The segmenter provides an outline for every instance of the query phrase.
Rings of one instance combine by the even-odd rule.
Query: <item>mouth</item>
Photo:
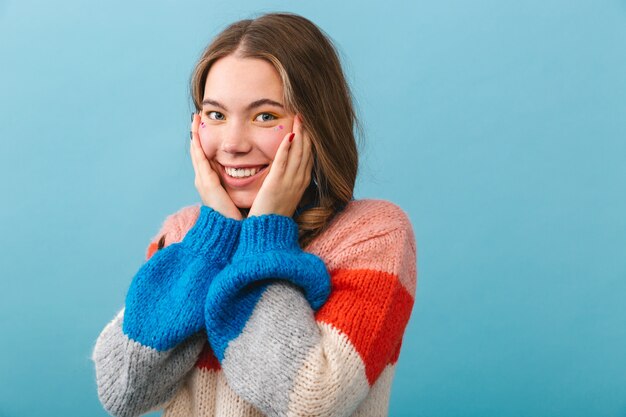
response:
[[[257,179],[261,177],[268,167],[270,165],[249,165],[225,166],[220,164],[222,173],[222,178],[225,184],[230,187],[237,188],[245,187],[257,181]]]
[[[265,170],[269,165],[258,165],[260,166],[237,167],[233,167],[223,166],[225,174],[233,178],[239,179],[248,178],[254,176],[259,173]]]

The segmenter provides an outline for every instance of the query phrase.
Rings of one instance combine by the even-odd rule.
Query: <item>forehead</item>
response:
[[[261,98],[269,98],[278,101],[282,101],[283,89],[282,82],[278,73],[271,63],[261,59],[247,58],[241,58],[232,55],[222,58],[213,63],[206,78],[204,94],[204,98],[209,97],[216,100],[236,104],[243,100],[242,105]]]

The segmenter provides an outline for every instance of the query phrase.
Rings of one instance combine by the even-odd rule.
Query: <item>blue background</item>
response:
[[[106,415],[98,401],[90,352],[99,333],[123,303],[129,283],[142,262],[148,242],[167,215],[198,200],[188,150],[189,102],[188,81],[195,61],[211,38],[229,23],[267,11],[293,11],[311,19],[335,39],[366,130],[357,196],[394,200],[411,216],[418,244],[418,293],[392,389],[390,416],[626,416],[626,12],[625,0],[425,1],[336,1],[140,2],[0,1],[0,277],[0,416]]]

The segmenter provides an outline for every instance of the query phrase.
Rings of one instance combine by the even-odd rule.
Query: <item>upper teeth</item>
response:
[[[261,168],[240,168],[240,169],[225,167],[225,170],[228,175],[234,177],[239,178],[248,177],[256,174],[260,169]]]

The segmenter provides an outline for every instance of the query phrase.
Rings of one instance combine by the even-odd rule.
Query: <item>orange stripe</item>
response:
[[[317,321],[322,321],[332,325],[345,333],[360,355],[365,365],[368,382],[372,385],[389,362],[399,355],[399,346],[413,306],[414,300],[394,274],[367,269],[359,270],[336,270],[331,273],[332,290],[329,298],[325,304],[315,315]]]
[[[148,247],[147,251],[147,255],[146,260],[149,260],[156,251],[157,251],[158,247],[158,242],[152,242]]]

